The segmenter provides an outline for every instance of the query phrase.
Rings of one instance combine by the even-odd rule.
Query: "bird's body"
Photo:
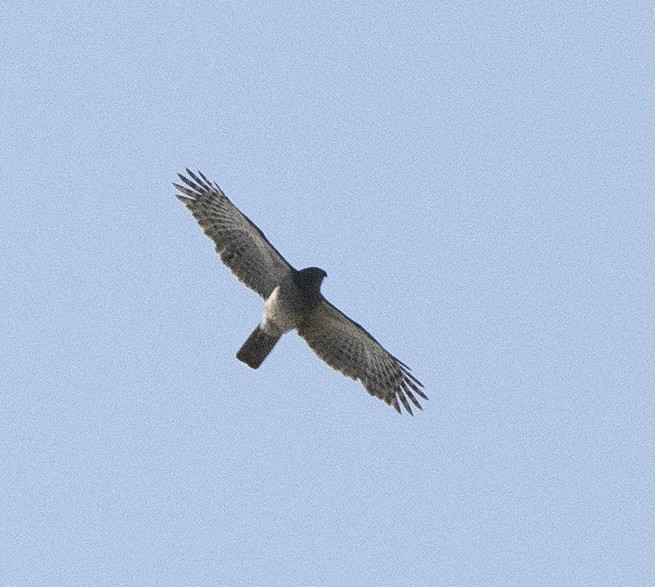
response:
[[[302,300],[299,292],[293,283],[288,283],[286,287],[282,285],[276,287],[265,303],[262,319],[260,326],[263,331],[271,335],[278,334],[283,334],[297,328],[299,323],[299,315],[302,313],[304,304]]]
[[[318,306],[323,298],[320,292],[320,285],[326,274],[323,270],[316,268],[310,268],[299,271],[293,270],[273,291],[266,300],[261,322],[237,354],[238,358],[253,368],[258,368],[283,334],[298,328],[309,315],[311,311]]]
[[[273,332],[278,329],[283,333],[297,328],[308,313],[319,305],[323,298],[320,289],[321,283],[326,274],[323,270],[316,268],[309,268],[299,271],[294,271],[276,287],[266,301],[261,325],[264,330]]]
[[[346,316],[326,300],[321,293],[321,284],[327,272],[315,267],[297,270],[290,265],[266,238],[259,228],[237,209],[216,184],[209,181],[201,174],[197,176],[187,169],[190,178],[178,175],[185,185],[174,184],[181,193],[178,197],[190,210],[208,237],[214,241],[218,255],[240,280],[260,294],[266,300],[261,321],[237,353],[237,358],[255,369],[259,367],[283,334],[296,329],[318,356],[331,366],[352,378],[361,380],[368,392],[380,398],[400,412],[400,402],[411,415],[412,411],[408,398],[416,407],[421,408],[414,394],[426,399],[421,383],[410,373],[408,367],[389,353],[365,330]]]

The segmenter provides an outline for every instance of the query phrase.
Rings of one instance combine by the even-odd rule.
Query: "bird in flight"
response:
[[[360,325],[350,319],[324,298],[320,290],[322,281],[327,275],[324,270],[314,267],[297,270],[289,264],[268,240],[260,229],[233,204],[216,184],[210,181],[199,171],[197,175],[186,169],[188,177],[178,174],[183,185],[173,184],[180,193],[176,195],[188,208],[208,238],[214,242],[218,255],[239,280],[263,297],[266,303],[261,321],[237,353],[237,358],[254,369],[258,368],[284,333],[297,329],[298,333],[324,362],[352,379],[360,380],[369,394],[380,399],[401,412],[401,403],[407,412],[413,415],[411,404],[422,410],[416,395],[427,400],[421,384],[406,365],[392,355]]]

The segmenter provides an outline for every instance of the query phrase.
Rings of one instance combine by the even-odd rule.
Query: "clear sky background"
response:
[[[655,27],[651,2],[380,2],[318,3],[285,2],[5,2],[0,27],[0,169],[3,191],[0,201],[0,585],[643,585],[655,583],[654,154]],[[186,165],[213,178],[296,267],[316,265],[328,271],[323,293],[411,367],[431,397],[417,417],[401,416],[317,359],[296,334],[285,336],[258,372],[237,361],[234,354],[258,321],[263,302],[228,273],[186,209],[174,198],[171,183]]]

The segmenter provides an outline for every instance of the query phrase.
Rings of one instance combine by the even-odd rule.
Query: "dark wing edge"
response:
[[[183,185],[174,182],[174,186],[180,193],[175,196],[186,205],[207,237],[214,242],[216,251],[224,263],[239,280],[266,299],[275,287],[288,273],[295,270],[270,242],[259,228],[231,202],[217,184],[208,180],[199,170],[196,175],[186,167],[187,178],[181,174],[177,174]]]
[[[368,393],[380,399],[401,413],[401,405],[409,414],[413,416],[412,403],[417,409],[423,409],[415,395],[425,400],[429,399],[422,389],[423,385],[412,373],[408,366],[385,350],[379,342],[360,325],[349,318],[325,299],[298,329],[299,335],[304,338],[312,350],[327,364],[350,378],[361,381]]]

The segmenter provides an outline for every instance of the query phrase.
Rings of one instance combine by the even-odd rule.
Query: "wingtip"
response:
[[[196,183],[197,184],[202,187],[205,187],[203,181],[199,178],[197,174],[191,171],[190,169],[186,168],[187,173]],[[196,172],[201,175],[200,172]]]
[[[207,178],[203,173],[198,170],[197,172],[204,181],[208,186],[212,186],[212,182],[209,180]]]
[[[386,403],[393,407],[399,414],[402,414],[399,403],[398,402],[398,398],[394,395],[390,395],[392,396],[385,399]]]
[[[400,400],[402,404],[406,411],[407,412],[412,416],[414,415],[410,404],[408,400],[407,399],[406,395],[401,392],[399,394]]]
[[[193,202],[195,202],[197,198],[195,193],[188,188],[179,184],[173,183],[173,185],[180,193],[175,195],[179,200],[186,204]]]

